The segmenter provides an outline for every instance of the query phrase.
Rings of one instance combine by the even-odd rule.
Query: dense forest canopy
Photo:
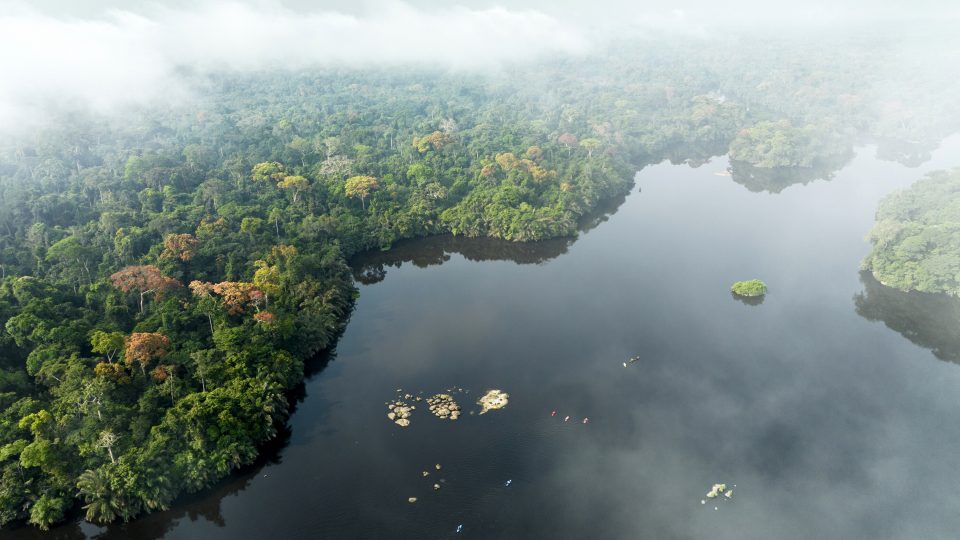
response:
[[[883,284],[905,291],[938,292],[960,297],[960,168],[949,171],[938,171],[904,189],[887,196],[881,203],[877,212],[877,223],[868,236],[874,247],[862,264]]]
[[[784,187],[757,171],[830,171],[861,141],[880,142],[885,154],[912,164],[960,125],[960,109],[942,83],[943,73],[907,72],[890,79],[883,40],[813,45],[786,40],[755,42],[698,39],[679,43],[621,43],[603,55],[514,66],[496,74],[451,73],[427,69],[319,69],[195,75],[197,95],[173,107],[145,106],[122,116],[66,111],[43,128],[6,137],[0,155],[0,524],[26,521],[46,529],[79,504],[91,522],[123,520],[166,507],[181,493],[200,490],[254,459],[261,444],[275,436],[290,410],[286,395],[302,380],[304,360],[332,345],[349,316],[356,289],[346,260],[364,250],[389,247],[401,239],[440,234],[530,242],[570,236],[600,203],[628,192],[635,169],[666,159],[696,164],[729,151],[753,187],[778,191]],[[934,285],[956,293],[958,277],[942,274]],[[949,269],[956,244],[936,266]],[[787,177],[809,181],[810,172]]]

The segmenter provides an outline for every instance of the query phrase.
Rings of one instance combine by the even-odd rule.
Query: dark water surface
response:
[[[859,271],[878,198],[934,169],[960,165],[960,137],[953,137],[919,169],[877,160],[867,147],[831,179],[784,187],[769,179],[752,188],[718,174],[728,167],[723,157],[696,168],[662,163],[639,172],[635,190],[605,222],[598,220],[579,239],[520,246],[443,237],[410,243],[357,261],[362,295],[334,358],[308,380],[283,445],[260,464],[167,512],[108,529],[77,523],[42,536],[27,528],[9,533],[12,538],[94,537],[140,539],[397,538],[798,538],[956,538],[960,531],[960,365],[960,310],[956,300],[890,291]],[[400,389],[433,393],[454,386],[471,391],[456,398],[468,409],[486,388],[500,388],[512,396],[506,409],[450,422],[433,419],[422,402],[405,430],[387,421],[385,404]],[[761,305],[748,305],[730,297],[731,282],[758,277],[771,289]],[[737,484],[732,502],[702,505],[701,500],[714,482]],[[621,363],[636,354],[641,359],[625,369]],[[430,486],[441,477],[446,481],[438,493]]]

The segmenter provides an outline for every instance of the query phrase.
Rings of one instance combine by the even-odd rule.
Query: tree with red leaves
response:
[[[156,266],[150,265],[142,266],[128,266],[113,274],[110,278],[114,286],[125,293],[135,290],[139,292],[140,298],[140,313],[144,313],[144,297],[151,293],[160,293],[180,287],[180,282],[163,274]]]
[[[578,137],[571,133],[563,133],[557,139],[559,143],[567,147],[569,155],[572,150],[579,142]]]
[[[169,338],[162,334],[156,333],[132,333],[127,340],[124,360],[128,367],[132,368],[134,364],[139,365],[141,372],[145,375],[145,367],[156,360],[165,356],[170,343]]]

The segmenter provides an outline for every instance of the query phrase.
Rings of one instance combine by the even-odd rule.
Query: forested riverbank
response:
[[[169,506],[178,495],[203,489],[254,458],[288,418],[287,393],[302,380],[304,360],[331,346],[349,318],[356,291],[346,260],[365,249],[387,249],[401,239],[443,234],[530,242],[575,235],[580,221],[604,201],[627,193],[635,170],[666,159],[694,164],[728,152],[752,171],[746,185],[774,191],[785,187],[755,171],[803,183],[838,168],[858,140],[889,141],[897,160],[915,161],[958,125],[957,104],[938,98],[936,77],[885,78],[880,56],[836,55],[785,41],[750,49],[748,57],[732,65],[724,58],[737,43],[625,46],[603,59],[558,60],[487,76],[428,71],[342,70],[213,75],[197,81],[197,96],[176,106],[145,108],[117,117],[65,111],[46,127],[5,141],[0,151],[0,451],[0,525],[25,521],[46,529],[79,504],[91,522],[125,520]]]

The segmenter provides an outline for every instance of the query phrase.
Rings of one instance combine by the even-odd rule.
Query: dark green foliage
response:
[[[960,297],[960,169],[934,172],[911,186],[887,196],[881,202],[876,216],[877,222],[868,237],[875,246],[863,263],[864,269],[870,270],[881,283],[904,291],[941,292]]]

